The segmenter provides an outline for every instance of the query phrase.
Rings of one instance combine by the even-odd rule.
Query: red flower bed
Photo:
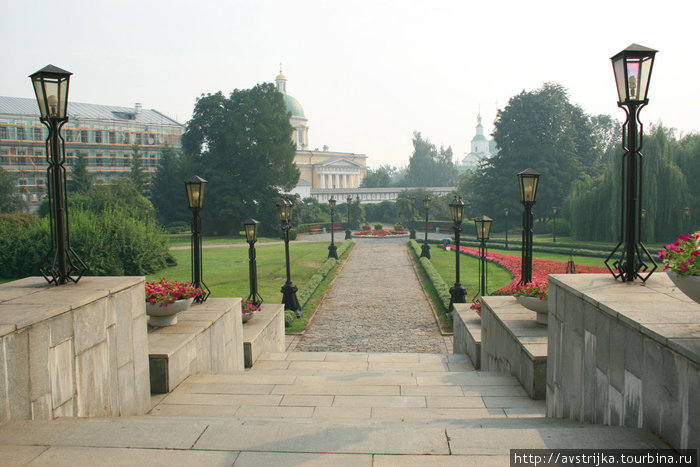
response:
[[[357,236],[365,236],[382,237],[394,235],[406,235],[409,233],[406,231],[402,231],[391,229],[380,229],[378,230],[364,230],[359,232],[354,235]]]
[[[510,295],[513,288],[517,285],[521,278],[521,257],[499,253],[487,252],[486,257],[487,260],[498,264],[506,269],[513,275],[514,279],[512,283],[502,288],[491,293],[493,295]],[[543,259],[533,258],[533,266],[532,281],[547,284],[549,274],[561,274],[566,273],[567,263]],[[605,273],[609,271],[606,268],[601,266],[591,266],[577,265],[577,269],[578,273]],[[465,247],[460,247],[460,253],[479,258],[479,253],[477,249]],[[448,245],[448,248],[454,250],[455,245]]]

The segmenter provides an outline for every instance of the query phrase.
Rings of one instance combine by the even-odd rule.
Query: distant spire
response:
[[[286,94],[286,78],[283,73],[282,70],[282,64],[280,61],[280,72],[278,76],[276,78],[276,83],[278,91],[284,94]]]

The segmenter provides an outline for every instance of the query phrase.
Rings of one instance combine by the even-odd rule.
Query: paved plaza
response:
[[[452,349],[449,338],[445,339],[439,331],[433,312],[417,276],[404,239],[369,239],[358,241],[317,310],[311,324],[295,346],[298,351],[407,352],[446,353]]]

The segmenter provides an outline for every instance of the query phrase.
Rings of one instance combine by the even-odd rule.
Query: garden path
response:
[[[404,239],[400,242],[387,239],[359,240],[320,305],[311,324],[296,346],[296,351],[398,352],[451,353],[451,343],[439,331],[431,308],[417,276]]]

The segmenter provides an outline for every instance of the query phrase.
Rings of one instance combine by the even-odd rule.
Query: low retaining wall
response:
[[[454,304],[455,310],[453,324],[454,331],[453,342],[453,353],[458,354],[465,354],[469,356],[475,369],[481,369],[481,317],[473,310],[469,308],[470,304]]]
[[[145,414],[150,408],[150,400],[144,282],[144,277],[83,277],[78,284],[50,285],[41,277],[31,277],[0,285],[0,421],[23,419],[48,420],[60,417],[97,417]]]
[[[285,352],[285,346],[284,306],[280,304],[263,304],[260,311],[256,313],[248,322],[243,325],[243,344],[245,367],[250,369],[263,352]]]
[[[657,433],[673,447],[679,449],[700,447],[700,307],[675,288],[664,272],[656,272],[645,282],[620,283],[607,274],[549,275],[549,356],[547,372],[547,416],[601,424],[648,428]]]
[[[544,399],[546,395],[547,347],[547,327],[536,323],[536,313],[519,304],[513,296],[488,296],[482,298],[481,327],[482,344],[481,349],[481,369],[485,371],[497,371],[508,372],[517,378],[530,397],[534,399]]]
[[[199,373],[230,373],[243,370],[243,345],[241,311],[241,298],[210,298],[202,304],[194,304],[186,311],[178,314],[178,322],[173,325],[156,329],[148,334],[151,393],[165,393],[170,392],[189,376]]]

